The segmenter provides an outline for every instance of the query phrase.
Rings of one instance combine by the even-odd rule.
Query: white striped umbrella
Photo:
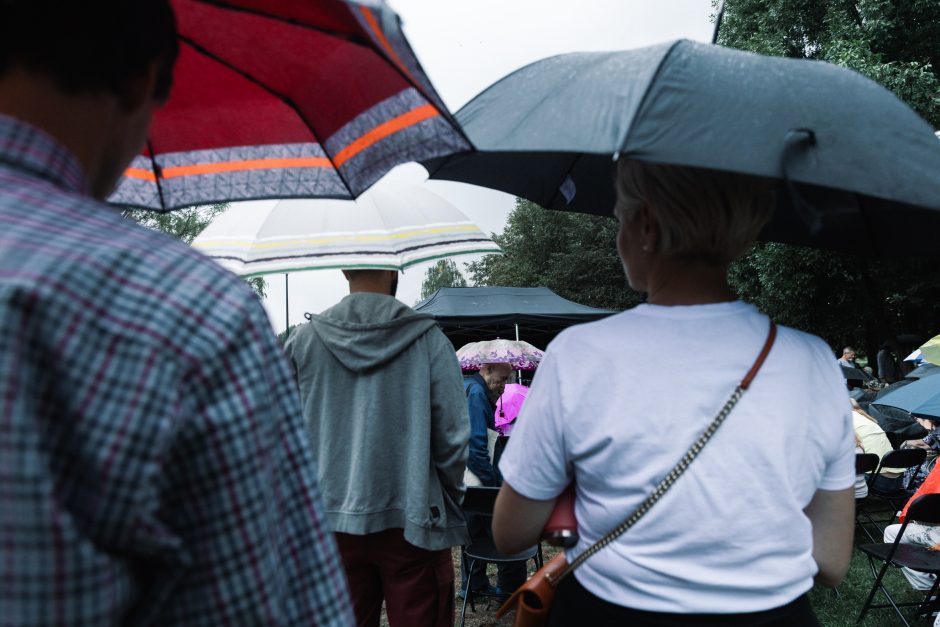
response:
[[[415,264],[458,255],[501,252],[499,247],[451,203],[422,186],[382,181],[355,201],[326,199],[310,200],[281,200],[265,211],[249,205],[234,206],[214,220],[193,242],[193,246],[240,276],[249,276],[317,269],[360,268],[403,270]]]

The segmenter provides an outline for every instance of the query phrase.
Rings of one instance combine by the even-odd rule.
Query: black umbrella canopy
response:
[[[857,368],[848,366],[842,366],[841,368],[843,376],[847,380],[853,380],[864,381],[872,377],[871,375],[867,375]]]
[[[609,215],[614,203],[613,172],[616,155],[659,163],[707,168],[780,179],[779,211],[762,238],[834,249],[856,249],[865,245],[884,255],[935,245],[935,234],[940,227],[940,144],[929,124],[885,88],[855,72],[824,62],[771,57],[682,40],[631,51],[565,54],[532,63],[490,86],[457,113],[457,118],[478,152],[425,161],[432,178],[461,181],[491,187],[530,199],[543,207]]]

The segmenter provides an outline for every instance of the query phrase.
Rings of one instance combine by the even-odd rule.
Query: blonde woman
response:
[[[500,549],[512,553],[536,542],[558,495],[574,480],[580,543],[568,552],[569,561],[624,520],[675,464],[710,422],[755,360],[768,334],[769,320],[754,307],[735,299],[726,280],[729,263],[748,249],[772,215],[775,191],[766,181],[720,172],[623,160],[617,166],[617,248],[630,287],[648,293],[647,303],[607,319],[567,329],[550,344],[500,465],[505,481],[495,509],[494,536]],[[641,521],[593,557],[560,584],[550,618],[551,625],[818,625],[805,594],[816,581],[835,586],[844,576],[850,559],[854,509],[854,446],[847,392],[838,366],[822,339],[781,326],[775,343],[751,387],[689,469]],[[695,355],[691,362],[677,366],[677,355]]]

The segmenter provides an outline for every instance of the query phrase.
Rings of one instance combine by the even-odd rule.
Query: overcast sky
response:
[[[405,32],[419,60],[447,106],[454,112],[495,80],[537,59],[565,52],[629,49],[679,38],[710,41],[712,33],[710,0],[580,0],[576,2],[548,2],[544,0],[387,0],[403,19]],[[514,199],[506,194],[458,183],[430,181],[427,186],[453,203],[487,232],[501,232]],[[289,275],[290,323],[302,322],[304,312],[319,312],[339,301],[346,293],[346,285],[339,271],[311,271]],[[267,276],[268,296],[264,303],[276,331],[285,329],[284,275]],[[410,306],[418,299],[426,264],[409,269],[401,278],[398,298]],[[417,183],[426,180],[425,170],[411,163],[394,170],[389,176]],[[455,258],[460,268],[468,258]]]

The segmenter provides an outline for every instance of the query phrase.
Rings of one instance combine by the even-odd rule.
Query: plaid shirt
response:
[[[244,283],[175,239],[133,224],[112,208],[91,199],[80,165],[72,155],[43,132],[0,115],[0,625],[347,625],[353,623],[344,572],[322,509],[296,389],[260,304]]]

